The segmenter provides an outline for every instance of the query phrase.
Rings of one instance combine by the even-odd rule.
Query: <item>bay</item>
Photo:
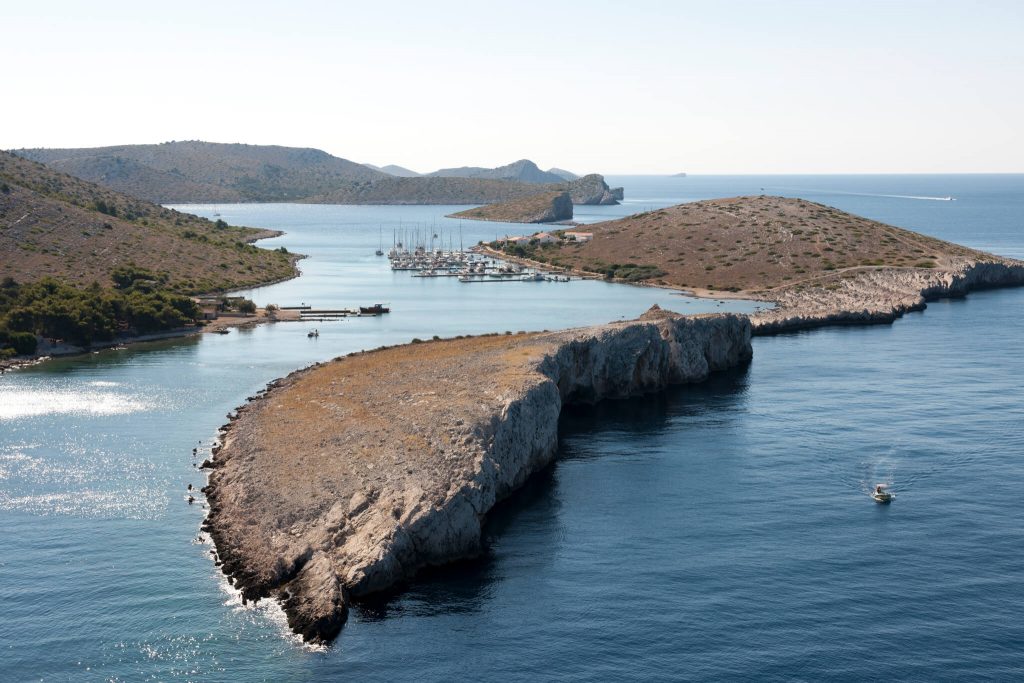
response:
[[[287,233],[266,243],[307,254],[299,279],[248,292],[261,303],[334,306],[390,302],[393,314],[334,323],[292,323],[57,360],[0,377],[0,513],[5,551],[0,560],[0,638],[6,675],[13,680],[436,680],[458,678],[790,679],[833,680],[889,675],[908,680],[1020,677],[1024,663],[1021,496],[1024,423],[1021,289],[975,293],[964,300],[936,302],[890,326],[829,329],[755,340],[755,361],[747,368],[655,397],[571,411],[563,420],[560,460],[491,516],[485,558],[421,578],[401,592],[357,609],[334,646],[315,650],[295,643],[275,606],[241,607],[196,537],[203,510],[187,503],[187,485],[204,483],[195,467],[228,412],[274,377],[350,351],[440,335],[560,328],[635,316],[654,303],[683,312],[751,309],[746,303],[691,300],[668,291],[595,282],[465,285],[392,273],[374,252],[382,235],[411,226],[457,240],[460,223],[442,217],[454,207],[334,207],[295,205],[220,205],[181,208]],[[627,202],[617,207],[578,207],[578,218],[590,222],[700,198],[765,192],[805,198],[1003,255],[1024,257],[1024,176],[635,177],[608,178],[626,188]],[[462,222],[464,243],[533,228]],[[899,499],[890,507],[875,506],[863,491],[874,480],[892,480]]]

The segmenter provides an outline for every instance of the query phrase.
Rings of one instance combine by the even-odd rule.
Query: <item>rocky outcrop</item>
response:
[[[853,277],[833,280],[827,286],[789,287],[774,293],[769,297],[777,303],[774,309],[762,312],[752,317],[754,335],[765,335],[830,325],[890,323],[908,312],[923,310],[928,300],[942,297],[963,296],[973,290],[1024,284],[1024,263],[995,257],[990,261],[963,259],[941,269],[907,268],[888,268],[856,272]]]
[[[339,632],[351,601],[395,586],[422,568],[476,555],[481,550],[481,525],[490,509],[556,456],[558,418],[563,404],[632,396],[662,389],[669,384],[702,381],[710,372],[730,368],[751,358],[750,325],[745,317],[729,315],[683,317],[653,309],[640,320],[561,332],[468,338],[409,345],[353,355],[295,373],[272,384],[267,391],[242,408],[223,432],[223,444],[214,454],[207,493],[211,511],[204,527],[214,539],[223,569],[245,599],[280,598],[292,629],[307,641],[328,642]]]
[[[567,184],[573,203],[581,205],[609,205],[618,204],[623,197],[623,188],[610,189],[602,176],[598,174],[589,174]]]
[[[478,207],[451,214],[447,217],[492,221],[520,223],[543,223],[570,220],[573,216],[573,203],[568,192],[554,192],[543,193],[512,201]]]

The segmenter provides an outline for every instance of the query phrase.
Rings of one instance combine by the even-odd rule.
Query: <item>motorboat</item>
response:
[[[307,337],[310,338],[316,338],[320,335],[319,334],[318,330],[312,330],[307,333]]]
[[[535,272],[530,274],[524,275],[521,277],[521,281],[528,282],[543,281],[547,280],[543,274]]]
[[[888,484],[880,483],[875,485],[875,487],[871,494],[871,496],[876,502],[884,504],[891,503],[895,496],[888,488]]]

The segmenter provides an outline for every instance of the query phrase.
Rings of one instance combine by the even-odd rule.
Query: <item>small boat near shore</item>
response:
[[[875,487],[870,496],[877,502],[883,504],[891,503],[895,496],[888,488],[888,484],[880,483],[875,485]]]
[[[390,308],[381,303],[377,303],[367,307],[361,306],[359,308],[359,313],[365,315],[378,315],[388,313],[390,312]]]

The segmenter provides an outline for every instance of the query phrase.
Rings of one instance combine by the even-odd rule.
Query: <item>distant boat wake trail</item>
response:
[[[890,198],[916,200],[939,201],[956,201],[954,197],[948,196],[942,197],[887,194],[861,193],[836,190],[828,190],[805,188],[777,187],[767,189],[772,189],[796,192],[811,192],[823,194],[835,194],[855,196]]]

